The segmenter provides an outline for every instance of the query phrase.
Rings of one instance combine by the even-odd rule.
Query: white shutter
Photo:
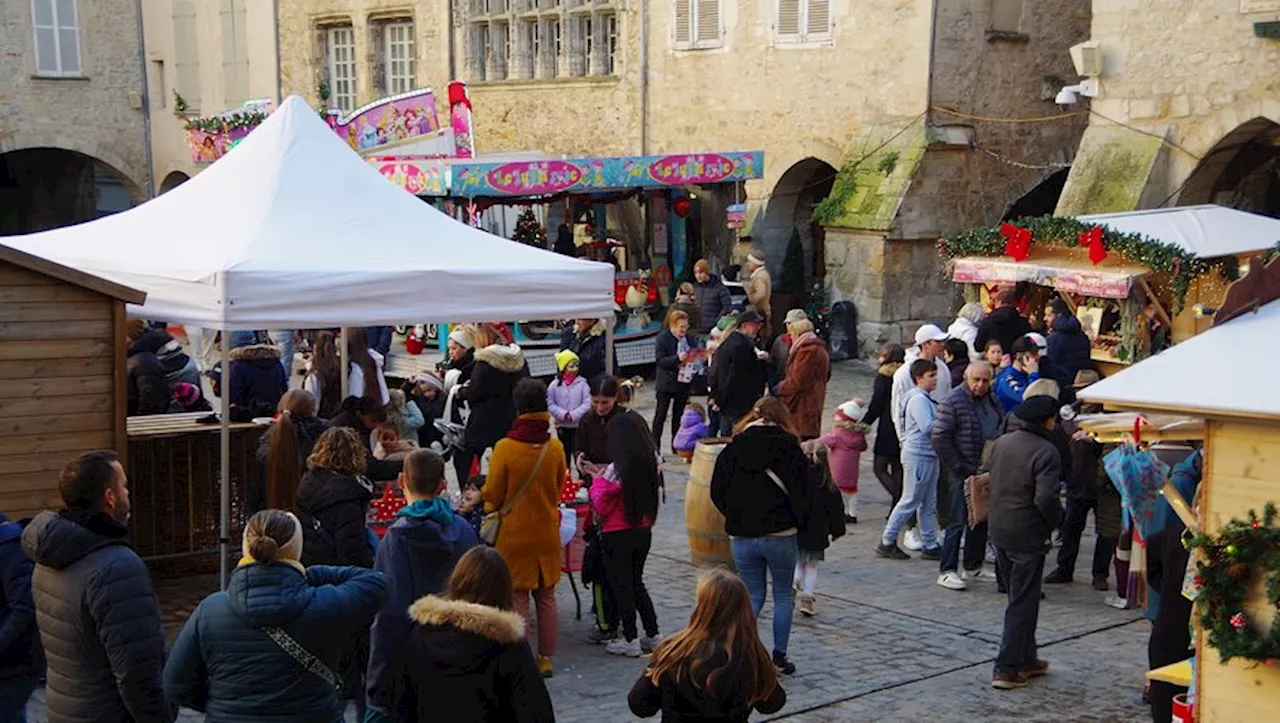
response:
[[[826,37],[830,31],[830,0],[807,0],[807,9],[805,31],[806,39],[818,39],[818,37]]]
[[[691,23],[691,0],[675,0],[674,17],[674,41],[677,46],[687,46],[692,42]]]
[[[173,4],[172,16],[175,52],[176,86],[177,92],[187,104],[189,111],[199,111],[201,99],[201,87],[199,79],[199,65],[198,36],[196,30],[197,17],[195,3],[190,0],[180,0]]]
[[[239,105],[249,98],[248,78],[247,24],[244,0],[222,0],[220,11],[222,31],[222,59],[225,100],[227,105]]]
[[[777,19],[776,30],[778,37],[786,39],[793,39],[798,38],[800,31],[800,12],[802,0],[777,0]]]
[[[695,4],[696,12],[696,42],[701,46],[718,44],[720,37],[720,0],[698,0]]]

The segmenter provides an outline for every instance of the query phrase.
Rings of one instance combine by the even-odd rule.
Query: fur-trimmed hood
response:
[[[523,641],[525,633],[525,622],[518,614],[474,603],[447,599],[429,594],[419,599],[409,607],[409,616],[414,622],[428,626],[455,628],[460,631],[474,634],[496,643],[508,645]]]
[[[903,364],[902,362],[889,362],[891,363],[882,364],[878,369],[879,374],[886,377],[892,378],[896,372]]]
[[[514,343],[509,345],[495,344],[481,349],[476,352],[475,357],[477,363],[483,362],[497,370],[508,373],[520,372],[524,365],[524,358],[521,348]]]
[[[237,348],[230,351],[229,356],[230,360],[234,362],[241,361],[248,361],[267,360],[280,361],[282,354],[280,348],[272,345],[262,344],[256,344]]]

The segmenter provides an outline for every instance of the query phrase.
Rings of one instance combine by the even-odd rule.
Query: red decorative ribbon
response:
[[[1102,230],[1099,226],[1095,226],[1090,230],[1080,234],[1078,237],[1078,242],[1080,246],[1087,246],[1090,261],[1095,265],[1107,258],[1108,253],[1103,243],[1102,236]]]
[[[1029,257],[1032,238],[1031,231],[1008,223],[1002,223],[1000,229],[1001,236],[1006,240],[1004,252],[1016,261],[1021,262]]]

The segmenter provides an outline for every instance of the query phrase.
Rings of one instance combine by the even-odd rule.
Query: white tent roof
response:
[[[1280,242],[1280,220],[1216,205],[1199,205],[1185,207],[1082,216],[1076,218],[1082,222],[1103,225],[1116,232],[1142,234],[1153,239],[1178,246],[1202,258],[1209,258],[1246,253],[1266,249]]]
[[[609,265],[570,258],[494,236],[451,219],[385,179],[337,137],[305,102],[294,95],[227,155],[187,183],[132,210],[84,224],[5,240],[13,247],[146,292],[143,317],[224,329],[314,328],[325,326],[604,317],[613,313],[613,268]]]
[[[1266,368],[1280,356],[1280,300],[1199,334],[1081,391],[1080,396],[1087,401],[1137,409],[1191,412],[1211,416],[1280,418],[1280,385],[1270,380],[1268,371],[1247,370],[1245,359],[1261,361]]]

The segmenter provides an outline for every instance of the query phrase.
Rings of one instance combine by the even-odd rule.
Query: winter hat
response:
[[[199,388],[192,384],[187,382],[179,382],[173,385],[173,395],[176,402],[183,407],[191,406],[199,400],[201,395]]]
[[[443,381],[433,374],[421,373],[412,378],[415,384],[424,384],[435,389],[442,394],[445,390]]]
[[[737,324],[740,326],[749,323],[762,323],[764,319],[753,307],[749,307],[737,317]]]
[[[846,421],[855,422],[861,422],[867,411],[867,402],[861,398],[855,398],[838,406],[835,413],[836,418]]]
[[[928,341],[944,341],[949,338],[949,335],[937,326],[932,324],[924,324],[915,333],[914,340],[917,347]]]
[[[806,312],[801,309],[791,309],[786,315],[784,321],[788,325],[803,321],[807,321],[808,319]]]
[[[278,547],[277,561],[301,567],[301,558],[303,547],[302,525],[296,516],[291,512],[284,513],[294,522],[294,532],[290,539],[285,545]],[[258,536],[251,527],[246,526],[242,542],[242,557],[252,561],[251,547]]]
[[[766,266],[765,260],[753,253],[748,254],[747,260],[752,263],[762,267]]]
[[[448,339],[454,342],[465,349],[473,349],[474,345],[469,336],[460,328],[455,328],[449,335]]]
[[[571,350],[566,349],[559,352],[554,355],[557,367],[557,371],[563,373],[568,366],[573,363],[580,363],[580,359],[578,355]]]
[[[1029,397],[1015,408],[1013,413],[1017,417],[1025,421],[1041,424],[1046,420],[1055,416],[1059,408],[1059,403],[1055,398],[1043,395]]]
[[[1074,378],[1073,384],[1073,388],[1078,390],[1089,386],[1101,380],[1100,375],[1096,371],[1089,369],[1084,369],[1077,372]]]

